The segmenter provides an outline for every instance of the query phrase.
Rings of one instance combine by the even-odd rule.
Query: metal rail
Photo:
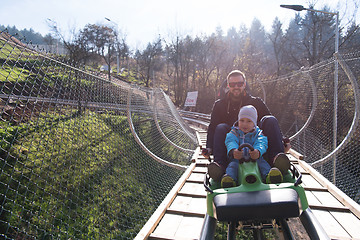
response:
[[[296,138],[298,136],[308,127],[312,120],[315,114],[317,106],[317,96],[316,87],[314,82],[308,71],[304,71],[306,70],[302,71],[303,74],[307,74],[308,76],[311,88],[313,100],[312,103],[312,108],[309,116],[303,127],[292,136],[288,139],[292,140]]]
[[[130,85],[130,88],[128,92],[128,96],[127,113],[127,118],[132,135],[134,136],[135,140],[143,150],[146,153],[151,157],[158,162],[167,166],[182,170],[186,169],[188,167],[186,166],[173,163],[172,163],[161,158],[152,153],[143,143],[140,139],[135,130],[132,119],[131,115],[131,111],[130,107],[131,103],[132,87]]]
[[[350,81],[353,88],[354,94],[354,100],[355,104],[354,111],[354,115],[352,123],[347,134],[343,140],[333,151],[323,158],[314,162],[314,163],[310,164],[315,167],[324,164],[330,160],[331,160],[333,156],[335,156],[337,152],[341,151],[352,138],[356,131],[356,129],[359,123],[360,109],[360,105],[359,101],[360,97],[359,86],[355,77],[352,72],[339,53],[335,53],[334,55],[341,66],[348,77]]]
[[[154,114],[153,114],[156,127],[157,127],[158,131],[165,140],[171,145],[180,150],[183,151],[191,153],[194,153],[195,150],[187,149],[181,147],[176,144],[169,139],[162,130],[159,124],[159,121],[157,115],[158,115],[157,106],[156,101],[157,103],[157,97],[156,93],[154,99],[155,97],[154,103],[155,101],[154,108]]]

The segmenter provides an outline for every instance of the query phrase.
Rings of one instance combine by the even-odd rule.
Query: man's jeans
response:
[[[282,135],[278,121],[275,117],[271,115],[268,115],[263,117],[259,123],[259,128],[263,130],[263,134],[268,137],[268,147],[267,151],[263,156],[268,163],[272,166],[274,161],[275,156],[279,153],[283,153],[284,151],[283,135]]]
[[[274,116],[268,115],[263,117],[259,123],[259,128],[263,130],[263,134],[268,137],[268,149],[264,156],[265,160],[273,167],[273,161],[275,156],[279,153],[284,151],[283,139],[282,134],[277,120]],[[214,161],[218,163],[222,168],[225,171],[229,163],[229,160],[227,156],[227,152],[226,148],[225,143],[226,134],[230,131],[231,127],[228,124],[222,123],[216,127],[214,135],[214,141],[213,150]]]

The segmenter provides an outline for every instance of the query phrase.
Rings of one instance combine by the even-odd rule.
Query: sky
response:
[[[87,24],[102,24],[118,28],[132,49],[140,49],[145,47],[148,43],[156,40],[160,36],[165,39],[173,39],[175,35],[184,36],[188,35],[195,36],[210,35],[220,26],[225,34],[230,27],[239,28],[242,23],[249,28],[254,18],[259,19],[266,31],[270,31],[273,20],[278,17],[286,28],[290,20],[294,18],[296,11],[279,7],[282,4],[296,4],[308,7],[310,2],[315,3],[315,9],[321,9],[325,5],[329,6],[332,11],[339,11],[340,17],[353,12],[354,2],[358,4],[360,0],[342,0],[340,4],[338,0],[217,0],[110,0],[0,0],[0,25],[13,26],[20,30],[30,28],[44,36],[50,32],[49,22],[55,23],[66,38],[71,39],[70,30],[80,31]],[[306,13],[302,10],[301,14]],[[357,21],[359,25],[359,16]]]

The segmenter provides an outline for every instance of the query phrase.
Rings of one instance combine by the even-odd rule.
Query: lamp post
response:
[[[116,52],[117,64],[117,75],[119,75],[119,68],[120,70],[119,61],[120,63],[119,58],[119,52],[118,48],[116,48]],[[106,20],[114,24],[115,25],[116,25],[117,30],[118,28],[118,24],[109,19],[110,18],[105,17],[105,21]]]
[[[335,58],[335,62],[334,83],[334,106],[333,127],[333,149],[336,149],[337,143],[337,121],[338,99],[338,62]],[[310,8],[306,8],[301,5],[280,5],[280,7],[291,9],[297,11],[307,10],[308,11],[317,12],[331,15],[336,16],[335,40],[335,54],[339,53],[338,52],[339,42],[339,12],[329,12],[311,9]],[[336,156],[335,154],[333,165],[333,182],[335,185],[336,179]]]

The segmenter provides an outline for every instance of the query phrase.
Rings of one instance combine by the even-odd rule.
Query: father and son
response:
[[[229,90],[223,98],[216,101],[212,110],[210,123],[208,127],[206,149],[203,149],[202,155],[208,159],[212,153],[215,160],[208,165],[208,173],[210,177],[216,181],[221,182],[221,186],[225,188],[236,186],[239,160],[243,158],[244,154],[244,149],[240,151],[238,149],[241,144],[247,143],[253,146],[254,150],[249,152],[250,158],[257,161],[261,176],[263,181],[267,183],[280,183],[290,167],[290,162],[285,153],[291,148],[289,141],[284,141],[277,119],[270,112],[268,108],[261,99],[253,96],[247,91],[246,84],[246,79],[244,73],[238,70],[234,70],[228,74],[227,79]]]

